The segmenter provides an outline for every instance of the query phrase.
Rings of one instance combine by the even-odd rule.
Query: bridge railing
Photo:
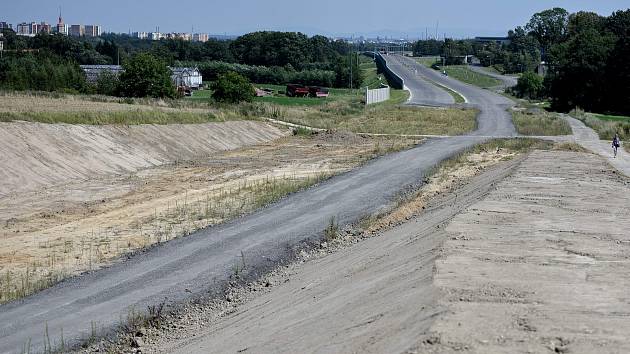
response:
[[[386,60],[381,53],[377,52],[365,52],[364,55],[372,56],[375,60],[378,70],[383,73],[386,77],[389,83],[393,88],[400,89],[404,89],[404,80],[392,71],[388,66]]]

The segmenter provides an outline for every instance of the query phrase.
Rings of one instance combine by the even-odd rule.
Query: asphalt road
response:
[[[410,98],[408,102],[410,104],[429,106],[443,106],[456,103],[454,98],[446,91],[428,80],[419,79],[421,73],[415,68],[411,67],[408,61],[404,60],[398,55],[382,55],[391,70],[404,80],[405,86],[410,92]]]
[[[131,310],[142,311],[150,305],[177,303],[193,296],[220,290],[234,272],[234,267],[245,263],[251,272],[262,272],[290,254],[290,247],[310,238],[319,237],[333,215],[342,224],[356,221],[362,217],[380,210],[391,203],[403,189],[422,183],[423,175],[439,162],[485,139],[489,135],[515,135],[509,114],[504,111],[511,101],[489,91],[460,83],[416,64],[419,73],[461,92],[474,105],[480,109],[478,130],[468,137],[430,140],[418,147],[378,159],[357,170],[335,177],[320,185],[303,192],[295,194],[263,210],[221,226],[201,230],[189,236],[155,247],[108,268],[68,280],[21,301],[0,305],[0,353],[22,352],[25,344],[30,343],[32,352],[43,351],[45,342],[59,343],[62,334],[67,345],[75,344],[90,336],[93,327],[98,335],[105,334],[129,315]],[[412,92],[414,100],[421,100],[428,87],[416,73],[410,59],[389,57],[392,62],[406,63],[411,69],[401,65],[397,68],[406,76],[406,84]],[[43,335],[47,327],[48,336]]]

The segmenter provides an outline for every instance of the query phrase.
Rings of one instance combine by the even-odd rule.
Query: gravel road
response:
[[[334,178],[325,183],[287,198],[265,209],[222,226],[205,229],[188,236],[145,251],[109,268],[68,280],[23,300],[0,306],[0,353],[22,352],[24,344],[31,342],[31,352],[42,351],[47,338],[44,334],[46,328],[51,343],[58,342],[62,332],[66,345],[73,345],[90,335],[91,328],[95,328],[98,335],[105,334],[130,313],[132,308],[139,312],[156,303],[174,304],[196,295],[206,294],[209,290],[220,291],[233,272],[234,266],[245,260],[252,272],[264,272],[289,255],[291,246],[310,238],[319,237],[331,218],[335,216],[340,224],[353,222],[390,204],[399,193],[406,188],[421,183],[424,174],[439,162],[485,139],[489,135],[514,135],[515,131],[506,108],[511,104],[509,100],[491,92],[457,82],[417,65],[418,71],[432,79],[446,84],[465,95],[470,103],[480,109],[478,130],[466,138],[431,140],[416,148],[377,159],[362,168]],[[423,96],[422,84],[412,85],[423,78],[413,76],[406,81],[416,99]],[[393,58],[398,62],[410,61],[405,58]]]

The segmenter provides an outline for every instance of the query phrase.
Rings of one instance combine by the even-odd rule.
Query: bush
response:
[[[201,63],[185,62],[179,62],[175,65],[182,66],[197,66],[206,81],[215,81],[221,75],[230,72],[235,72],[240,74],[254,83],[277,84],[295,83],[304,85],[330,87],[335,84],[336,75],[334,71],[321,69],[314,65],[310,69],[299,71],[295,71],[290,66],[282,67],[276,67],[254,66],[239,64],[228,63],[219,61],[209,61]],[[322,65],[321,68],[326,68],[330,65]]]
[[[124,71],[120,74],[120,95],[128,97],[133,97],[176,98],[176,92],[171,79],[171,72],[167,65],[149,53],[140,53],[135,55],[123,64]]]
[[[84,73],[76,63],[69,60],[64,59],[52,54],[47,55],[39,54],[28,54],[23,56],[11,57],[6,57],[0,60],[0,87],[5,89],[20,90],[59,91],[69,90],[75,92],[84,92],[87,87]]]
[[[99,76],[96,83],[96,93],[109,96],[114,96],[118,94],[119,88],[120,83],[117,75],[111,72],[106,70],[101,74]]]
[[[235,72],[229,72],[219,76],[217,81],[212,86],[214,92],[212,96],[215,100],[221,102],[236,103],[245,101],[246,102],[252,101],[255,94],[255,90],[249,81],[243,76]]]
[[[538,99],[544,96],[544,89],[543,78],[533,72],[526,72],[518,79],[518,83],[514,88],[514,92],[516,96],[521,98]]]

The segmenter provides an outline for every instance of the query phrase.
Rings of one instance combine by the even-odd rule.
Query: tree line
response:
[[[519,96],[533,98],[550,98],[553,109],[567,111],[577,107],[590,111],[630,115],[630,67],[626,62],[630,55],[630,9],[617,11],[609,16],[604,16],[591,12],[580,11],[572,14],[561,8],[553,8],[534,14],[526,25],[514,28],[507,33],[508,44],[484,43],[473,40],[457,40],[447,39],[443,41],[431,40],[419,41],[414,44],[414,54],[418,56],[426,55],[443,56],[448,64],[456,64],[463,55],[475,55],[483,66],[492,66],[504,73],[524,73],[514,92]],[[543,61],[546,72],[544,79],[533,73]]]
[[[107,34],[99,38],[78,38],[55,34],[39,34],[34,37],[17,36],[11,29],[4,29],[5,55],[0,61],[0,87],[7,89],[27,90],[46,90],[111,93],[114,78],[108,76],[95,86],[87,84],[78,65],[107,64],[124,64],[140,53],[147,53],[166,66],[199,66],[206,80],[214,80],[229,71],[236,71],[254,82],[282,84],[291,82],[312,85],[340,87],[358,87],[361,83],[358,61],[351,54],[351,46],[343,41],[335,41],[323,36],[309,37],[300,33],[267,31],[250,33],[228,41],[212,39],[206,42],[194,42],[177,39],[166,39],[157,41],[143,40],[122,34]],[[351,81],[349,73],[351,69],[355,72]]]

